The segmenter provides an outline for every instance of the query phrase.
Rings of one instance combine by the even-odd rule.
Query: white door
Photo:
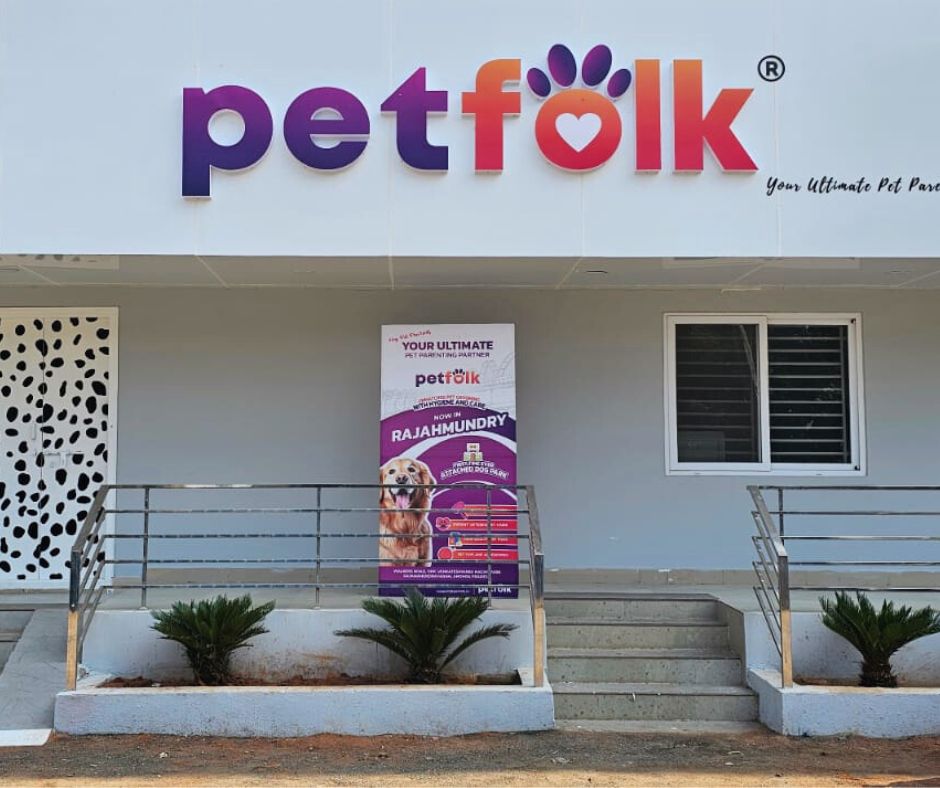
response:
[[[5,419],[0,439],[0,588],[59,587],[68,585],[68,553],[99,486],[113,481],[116,429],[117,311],[113,309],[0,309],[0,409]]]

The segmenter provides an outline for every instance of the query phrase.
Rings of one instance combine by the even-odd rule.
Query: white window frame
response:
[[[866,476],[867,468],[861,314],[857,313],[761,313],[735,312],[731,313],[668,313],[664,315],[665,468],[667,475],[784,476]],[[726,463],[680,462],[678,456],[675,337],[677,324],[709,324],[757,325],[758,329],[760,434],[761,438],[760,461],[753,463]],[[770,463],[769,368],[767,342],[767,325],[843,325],[848,327],[848,366],[850,407],[849,412],[852,461],[844,464]]]

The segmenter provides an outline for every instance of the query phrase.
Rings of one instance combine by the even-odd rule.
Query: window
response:
[[[859,316],[773,315],[666,315],[667,470],[672,473],[862,473],[863,441],[860,381]]]

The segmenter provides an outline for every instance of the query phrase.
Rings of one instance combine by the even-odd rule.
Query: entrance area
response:
[[[117,382],[117,310],[112,308],[17,308],[0,310],[0,404],[4,420],[0,443],[0,588],[35,589],[66,587],[68,579],[68,552],[99,486],[113,480]]]

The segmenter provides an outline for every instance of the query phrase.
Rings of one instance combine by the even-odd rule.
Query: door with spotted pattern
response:
[[[115,433],[117,312],[113,309],[0,309],[0,404],[5,420],[0,442],[0,587],[61,587],[67,585],[69,550],[99,486],[113,480]]]

